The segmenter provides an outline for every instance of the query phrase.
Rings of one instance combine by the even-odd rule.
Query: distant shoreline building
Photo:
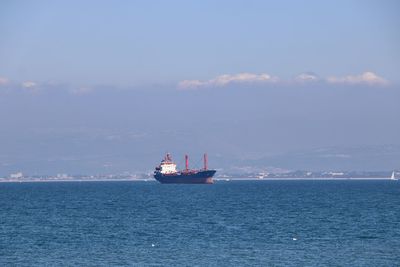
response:
[[[15,179],[20,179],[24,177],[22,172],[16,172],[18,173],[14,173],[10,174],[10,178]]]

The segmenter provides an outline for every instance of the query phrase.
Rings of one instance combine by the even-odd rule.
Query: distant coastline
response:
[[[257,178],[215,178],[214,181],[219,182],[249,181],[261,181],[259,182],[266,181],[339,181],[350,180],[355,181],[360,180],[358,181],[373,180],[391,180],[390,178],[384,177],[367,177],[345,178],[299,178],[293,177],[291,178],[265,178],[261,179]],[[54,183],[61,182],[59,183],[80,182],[156,182],[156,180],[152,178],[150,179],[63,179],[59,180],[49,179],[44,179],[40,180],[36,179],[32,179],[16,180],[0,178],[0,183]]]
[[[271,172],[254,172],[242,173],[228,172],[220,170],[214,178],[215,181],[262,181],[285,180],[389,180],[392,174],[396,177],[400,177],[400,171],[394,171],[320,171],[292,171],[269,173]],[[156,181],[153,177],[153,172],[122,173],[120,174],[67,174],[63,173],[55,175],[35,175],[23,174],[21,171],[7,176],[0,177],[0,182],[78,182],[95,182],[124,181],[141,182]]]

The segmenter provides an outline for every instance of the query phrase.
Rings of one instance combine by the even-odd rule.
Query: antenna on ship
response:
[[[185,170],[188,171],[189,167],[188,156],[186,153],[185,158]]]
[[[208,160],[207,153],[205,153],[204,156],[204,170],[207,170],[208,168]]]

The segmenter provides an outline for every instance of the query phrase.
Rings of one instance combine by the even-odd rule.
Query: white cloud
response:
[[[0,77],[0,86],[3,85],[4,85],[8,84],[9,80],[8,79],[4,77]]]
[[[303,82],[318,81],[319,79],[318,75],[312,72],[305,72],[296,76],[295,79],[296,82]]]
[[[332,76],[327,78],[327,82],[337,84],[359,84],[380,85],[387,85],[389,82],[385,79],[372,72],[365,72],[359,75],[349,75],[342,77],[336,77]]]
[[[220,87],[228,85],[234,83],[240,83],[263,82],[274,82],[278,81],[278,78],[265,73],[260,74],[246,73],[233,74],[235,75],[226,74],[218,76],[213,79],[204,81],[196,80],[186,80],[182,81],[177,85],[181,89],[195,89],[201,87],[207,87],[216,86]]]
[[[26,81],[21,83],[22,87],[26,88],[30,89],[28,88],[33,88],[37,86],[37,84],[35,82],[31,81]]]
[[[178,87],[182,89],[195,88],[200,87],[205,85],[205,82],[202,82],[198,80],[184,80],[180,82],[179,81]]]
[[[238,73],[240,74],[231,75],[227,74],[223,75],[221,75],[210,81],[213,84],[221,86],[226,85],[233,82],[260,82],[271,81],[275,81],[278,79],[275,79],[268,74],[264,73],[263,74],[243,73]]]

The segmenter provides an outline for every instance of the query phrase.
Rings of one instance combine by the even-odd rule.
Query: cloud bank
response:
[[[284,79],[265,73],[251,73],[247,72],[235,74],[224,74],[208,80],[183,80],[178,83],[178,89],[185,90],[209,88],[221,88],[231,86],[251,85],[258,86],[284,86],[288,87],[310,85],[315,84],[331,86],[358,86],[362,85],[374,87],[382,87],[392,85],[389,81],[375,73],[370,71],[367,71],[357,75],[335,76],[321,77],[313,72],[304,72],[297,75],[290,79]],[[3,92],[21,91],[30,92],[65,92],[77,96],[90,94],[99,90],[118,90],[122,88],[112,86],[85,86],[66,84],[51,82],[40,82],[29,80],[21,82],[11,81],[4,76],[0,76],[0,86]],[[135,86],[131,86],[124,88],[134,90]]]
[[[367,71],[358,75],[349,75],[341,77],[331,76],[323,79],[313,72],[305,72],[298,75],[291,80],[286,80],[264,73],[260,74],[250,73],[228,74],[221,75],[209,80],[202,81],[200,80],[184,80],[178,83],[178,89],[195,89],[213,87],[224,87],[232,84],[257,83],[291,84],[295,83],[302,84],[312,82],[323,82],[329,84],[341,84],[354,85],[361,84],[377,86],[382,86],[390,84],[387,80],[371,71]]]

